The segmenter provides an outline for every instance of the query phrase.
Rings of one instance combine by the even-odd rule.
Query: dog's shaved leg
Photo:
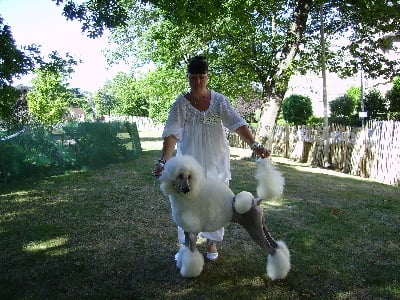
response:
[[[271,248],[270,253],[272,256],[275,252],[275,250],[278,246],[276,242],[271,235],[268,230],[266,226],[264,224],[263,226],[263,231],[266,238]]]
[[[270,254],[275,254],[276,243],[269,233],[264,224],[264,216],[262,210],[258,205],[254,205],[247,213],[241,214],[234,212],[233,216],[232,221],[241,225],[245,228],[252,238],[261,248],[265,250]]]
[[[185,231],[184,233],[185,235],[185,246],[188,247],[193,253],[196,250],[197,246],[196,247],[197,239],[197,234],[195,233],[190,233]]]

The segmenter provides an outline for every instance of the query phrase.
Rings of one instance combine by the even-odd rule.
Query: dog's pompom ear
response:
[[[285,184],[285,180],[281,172],[271,163],[270,159],[258,159],[258,164],[257,171],[255,176],[258,182],[257,189],[257,194],[259,198],[266,199],[272,199],[276,197],[280,197],[283,193],[284,186]]]
[[[165,196],[169,196],[173,191],[172,186],[172,182],[168,181],[162,181],[160,185],[160,189],[164,195]]]
[[[235,211],[240,214],[242,214],[248,212],[254,204],[254,199],[253,195],[249,192],[245,191],[242,191],[235,196],[234,207]]]

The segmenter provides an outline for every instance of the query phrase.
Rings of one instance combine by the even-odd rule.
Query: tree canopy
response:
[[[260,90],[263,101],[259,130],[259,136],[265,136],[273,126],[280,111],[290,77],[295,72],[303,72],[307,70],[319,71],[320,41],[320,14],[322,9],[328,49],[326,57],[328,70],[347,76],[354,74],[362,68],[367,76],[392,78],[399,73],[399,61],[389,59],[380,49],[382,42],[381,38],[389,33],[397,32],[400,27],[400,3],[396,1],[375,0],[327,1],[298,0],[288,1],[275,0],[271,1],[214,1],[204,0],[190,1],[184,0],[168,1],[164,0],[138,1],[115,0],[111,1],[97,0],[88,0],[78,5],[75,1],[52,0],[60,5],[64,5],[64,14],[70,19],[79,19],[82,23],[82,29],[93,37],[103,34],[104,27],[113,31],[115,41],[121,46],[115,54],[116,59],[132,59],[135,63],[153,61],[158,66],[163,66],[174,72],[182,67],[190,56],[201,53],[207,56],[212,67],[212,88],[217,89],[233,98],[249,95],[255,88]],[[333,45],[339,38],[348,42],[340,45]]]

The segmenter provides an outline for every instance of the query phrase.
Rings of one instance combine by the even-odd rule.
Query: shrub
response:
[[[365,109],[368,113],[368,118],[371,119],[382,120],[386,120],[387,113],[386,104],[385,98],[382,95],[379,90],[375,89],[371,89],[365,96],[363,100],[365,108]]]
[[[284,99],[282,105],[282,111],[283,119],[289,123],[295,125],[301,125],[306,124],[308,120],[312,115],[313,111],[312,110],[312,102],[310,98],[305,96],[294,94]]]
[[[139,155],[141,151],[140,142],[137,131],[135,135],[136,126],[131,126],[118,122],[111,123],[69,123],[60,128],[57,133],[48,131],[41,127],[34,127],[26,128],[24,132],[12,138],[3,138],[0,142],[0,177],[4,183],[11,179],[26,177],[31,177],[62,173],[69,170],[76,170],[101,167],[110,163],[118,162],[131,157]],[[132,151],[129,151],[126,146],[126,139],[120,138],[119,133],[128,131],[130,137],[127,137],[128,141],[132,143]]]

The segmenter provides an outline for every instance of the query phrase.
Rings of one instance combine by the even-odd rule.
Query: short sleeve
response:
[[[219,100],[220,106],[220,112],[223,125],[231,131],[235,131],[240,127],[245,125],[248,126],[248,124],[236,111],[232,106],[229,101],[226,97],[220,94]]]
[[[165,138],[172,135],[176,137],[179,140],[183,139],[182,138],[182,134],[184,126],[185,116],[185,111],[183,107],[183,103],[182,102],[183,98],[181,95],[174,103],[171,108],[169,112],[169,115],[161,138]]]

